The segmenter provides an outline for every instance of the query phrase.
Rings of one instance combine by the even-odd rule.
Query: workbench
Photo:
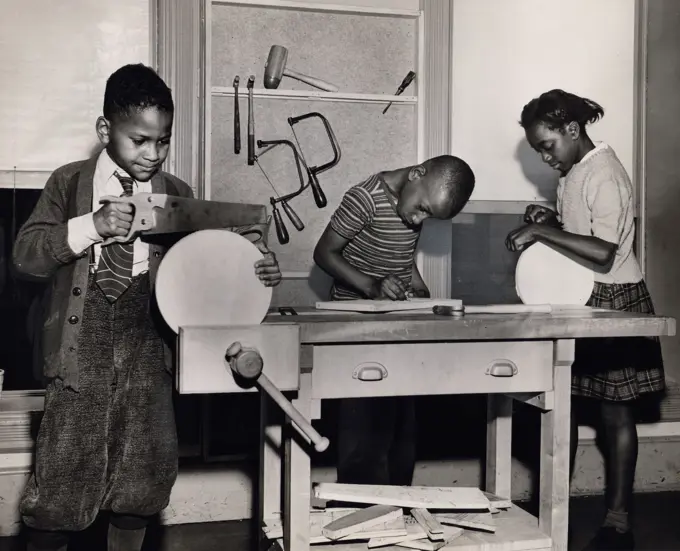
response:
[[[567,549],[568,512],[571,368],[576,338],[675,335],[675,319],[658,316],[571,307],[554,309],[550,314],[468,314],[454,319],[423,312],[367,314],[296,309],[294,315],[283,315],[272,309],[260,326],[181,327],[179,331],[179,356],[178,384],[181,393],[244,392],[225,365],[224,350],[236,340],[260,351],[266,376],[282,391],[294,392],[293,404],[306,419],[319,419],[322,399],[408,395],[489,394],[485,489],[502,497],[511,497],[511,432],[513,399],[535,406],[541,414],[540,503],[538,519],[516,507],[500,514],[497,534],[462,536],[446,547],[452,549],[483,549],[487,551]],[[292,428],[290,421],[282,427],[273,421],[271,399],[262,391],[261,406],[259,521],[283,515],[285,551],[309,550],[309,522],[311,491],[310,455],[315,452],[309,441]],[[366,549],[366,542],[331,546],[339,551]],[[328,547],[313,546],[321,551]]]

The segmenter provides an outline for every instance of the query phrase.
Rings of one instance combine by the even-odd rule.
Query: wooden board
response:
[[[427,538],[428,534],[418,522],[411,516],[406,516],[404,517],[407,536],[381,537],[371,538],[368,542],[368,549],[391,546],[401,542],[412,541]]]
[[[501,497],[489,492],[483,491],[484,495],[488,498],[494,508],[499,509],[507,509],[512,507],[512,502],[510,498],[505,498]]]
[[[334,520],[322,528],[322,535],[331,540],[337,540],[350,535],[397,519],[403,516],[403,511],[400,507],[385,505],[376,505],[374,506],[359,510]]]
[[[676,327],[675,318],[616,311],[600,311],[588,308],[574,309],[554,309],[551,314],[523,314],[515,316],[499,314],[487,315],[466,315],[460,318],[447,317],[415,312],[386,315],[378,313],[357,314],[319,311],[299,316],[268,316],[265,323],[298,323],[301,327],[301,344],[420,341],[425,342],[440,341],[541,339],[546,340],[601,337],[645,336],[675,336]]]
[[[329,483],[318,483],[314,489],[315,498],[353,503],[363,503],[434,509],[444,509],[489,510],[490,505],[489,501],[478,488],[468,487],[436,487],[414,486],[361,485]]]
[[[426,530],[427,530],[429,539],[434,540],[444,540],[444,530],[437,520],[427,509],[419,508],[415,508],[411,510],[411,514],[416,521]]]
[[[429,551],[436,551],[441,548],[448,545],[455,540],[462,536],[465,531],[461,528],[450,526],[445,526],[441,539],[434,541],[430,538],[426,538],[400,542],[394,545],[399,547]]]
[[[212,4],[212,54],[213,68],[212,81],[214,86],[231,86],[234,76],[250,74],[257,75],[256,88],[261,86],[262,76],[271,44],[280,44],[288,48],[288,67],[304,74],[314,76],[334,83],[343,91],[392,94],[407,72],[414,68],[417,31],[417,22],[411,18],[307,10],[277,9],[275,1],[266,7],[241,5]],[[278,89],[314,90],[309,85],[284,76]],[[415,95],[416,84],[414,82],[403,95]],[[352,65],[342,62],[352,58]],[[344,2],[360,5],[367,2]],[[335,1],[329,3],[338,4],[344,3]]]
[[[464,512],[462,513],[455,513],[437,514],[435,518],[439,523],[450,525],[481,530],[494,533],[497,530],[491,514],[487,512],[481,513]]]
[[[261,282],[255,273],[254,263],[263,258],[262,253],[246,238],[226,230],[203,230],[189,235],[176,243],[166,254],[159,267],[156,282],[156,294],[160,311],[168,325],[176,332],[182,326],[258,325],[265,317],[271,303],[272,289]]]
[[[316,303],[316,308],[320,310],[330,310],[354,312],[391,312],[417,310],[430,310],[435,306],[450,306],[456,309],[462,309],[463,305],[461,300],[457,299],[436,299],[413,298],[403,301],[381,300],[367,300],[363,299],[339,301],[320,301]]]
[[[407,535],[404,519],[402,516],[377,525],[365,528],[341,538],[339,542],[345,542],[369,540],[375,537],[402,537]],[[351,508],[331,508],[321,511],[310,511],[310,544],[317,544],[330,543],[333,541],[321,534],[323,527],[334,521],[359,510]],[[279,515],[271,519],[266,520],[262,530],[269,540],[280,540],[283,536],[283,525]]]

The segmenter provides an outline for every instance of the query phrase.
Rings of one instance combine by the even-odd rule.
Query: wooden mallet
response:
[[[338,92],[338,87],[332,84],[317,78],[304,75],[286,67],[288,54],[288,50],[284,46],[275,45],[271,46],[268,58],[265,64],[264,85],[266,89],[277,89],[283,76],[287,76],[308,84],[319,89],[331,92]]]
[[[245,381],[256,384],[260,389],[268,394],[271,398],[295,424],[297,429],[312,442],[317,452],[324,452],[329,447],[329,440],[318,433],[311,424],[285,397],[273,384],[263,372],[263,359],[257,350],[243,348],[240,342],[235,342],[228,347],[225,356],[233,372]]]

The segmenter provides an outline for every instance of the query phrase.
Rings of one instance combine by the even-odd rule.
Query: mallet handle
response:
[[[256,382],[260,389],[268,394],[272,399],[295,424],[297,429],[313,443],[317,452],[323,452],[329,447],[329,440],[325,437],[321,436],[313,427],[302,415],[283,395],[273,384],[263,372],[258,378]]]
[[[317,78],[308,76],[297,72],[291,69],[287,68],[283,70],[284,75],[298,80],[306,83],[312,86],[328,92],[338,92],[338,87],[333,84],[327,82]]]

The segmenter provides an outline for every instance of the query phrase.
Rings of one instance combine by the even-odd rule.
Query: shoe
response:
[[[614,550],[629,551],[634,550],[635,544],[633,535],[631,531],[621,532],[613,527],[608,526],[600,528],[597,534],[583,550],[584,551]]]

